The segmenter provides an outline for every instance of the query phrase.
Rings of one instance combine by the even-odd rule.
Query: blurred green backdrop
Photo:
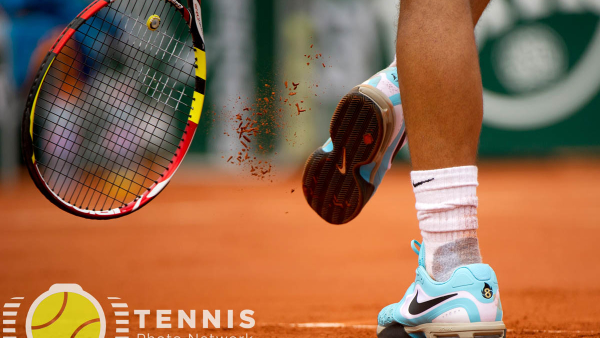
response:
[[[260,138],[270,153],[278,153],[282,161],[294,165],[301,163],[310,152],[327,138],[328,122],[339,99],[354,85],[363,81],[393,60],[398,0],[202,0],[208,61],[208,81],[207,98],[200,129],[192,148],[193,155],[206,164],[222,164],[222,157],[235,149],[237,141],[226,134],[231,130],[231,117],[243,113],[243,109],[274,93],[276,98],[284,96],[285,81],[299,83],[298,92],[307,111],[301,115],[293,114],[297,107],[273,104],[268,113],[280,115],[275,122],[264,117],[266,123],[274,123],[283,129]],[[545,156],[564,153],[597,154],[600,148],[600,137],[596,129],[600,122],[600,0],[558,0],[552,1],[510,0],[493,0],[476,29],[485,93],[485,114],[480,153],[482,157]],[[89,1],[76,0],[0,0],[0,94],[0,164],[4,178],[18,168],[18,131],[23,105],[23,94],[27,91],[35,62],[30,58],[40,44],[53,39],[57,29],[65,26]],[[409,157],[405,150],[401,158]]]

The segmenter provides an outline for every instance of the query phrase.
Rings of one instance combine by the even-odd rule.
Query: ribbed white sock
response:
[[[476,193],[477,183],[477,166],[464,166],[437,170],[413,171],[411,175],[416,201],[417,215],[425,249],[427,273],[436,281],[445,281],[449,279],[455,269],[461,266],[477,263],[481,263],[481,258],[477,236],[478,221],[477,216],[478,199]]]

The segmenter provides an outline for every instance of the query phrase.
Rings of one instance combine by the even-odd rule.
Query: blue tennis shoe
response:
[[[311,207],[320,217],[332,224],[344,224],[355,218],[374,194],[386,173],[391,167],[392,160],[406,142],[405,128],[396,67],[388,67],[362,84],[353,88],[339,103],[330,124],[330,139],[310,156],[306,164],[302,180],[304,196]]]
[[[400,302],[386,307],[379,313],[377,333],[378,338],[421,338],[448,337],[471,338],[475,337],[484,338],[504,338],[506,334],[506,327],[502,320],[503,315],[498,284],[495,273],[488,264],[475,264],[463,266],[456,269],[450,279],[444,282],[437,282],[431,279],[425,268],[425,247],[418,242],[413,240],[410,244],[419,257],[419,265],[416,271],[416,280],[408,289]]]

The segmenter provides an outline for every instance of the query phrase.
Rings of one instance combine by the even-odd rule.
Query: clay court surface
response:
[[[12,189],[2,187],[0,198],[0,303],[22,295],[30,302],[55,283],[77,283],[97,297],[108,310],[107,296],[121,297],[132,309],[233,310],[253,309],[257,327],[249,330],[195,330],[200,336],[246,334],[255,337],[375,337],[374,328],[379,310],[389,303],[399,301],[414,277],[417,260],[409,245],[410,240],[419,238],[408,166],[400,164],[386,177],[383,185],[360,216],[348,226],[333,226],[322,222],[305,203],[300,184],[300,172],[274,183],[240,184],[240,177],[220,176],[188,167],[177,175],[166,191],[147,207],[130,216],[109,222],[86,221],[67,214],[47,202],[26,177]],[[485,262],[492,265],[499,276],[501,295],[509,337],[579,337],[600,336],[600,161],[590,159],[530,162],[485,162],[480,167],[480,239]],[[341,323],[343,327],[294,327],[300,323]],[[167,333],[150,330],[156,337]],[[137,316],[129,319],[137,325]]]

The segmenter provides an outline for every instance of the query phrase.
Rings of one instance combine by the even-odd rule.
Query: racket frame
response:
[[[59,197],[49,186],[44,179],[37,165],[33,148],[33,130],[37,101],[47,75],[54,61],[66,44],[83,24],[95,15],[102,9],[119,0],[95,0],[78,15],[62,32],[44,59],[28,96],[22,123],[21,143],[23,156],[28,171],[36,186],[48,200],[61,209],[74,215],[89,219],[106,220],[118,218],[132,213],[142,208],[155,198],[167,186],[182,162],[189,149],[199,123],[203,107],[206,84],[206,59],[200,0],[188,0],[188,9],[175,0],[162,0],[174,6],[184,18],[190,28],[195,56],[196,80],[192,108],[183,135],[176,152],[169,166],[153,184],[133,201],[121,207],[103,211],[88,210],[71,204]]]

